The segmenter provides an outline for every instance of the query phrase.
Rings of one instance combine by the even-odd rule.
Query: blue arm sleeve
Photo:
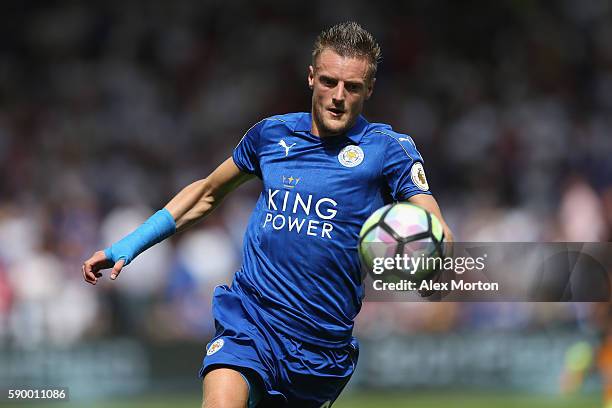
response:
[[[265,120],[262,120],[250,128],[245,134],[235,149],[232,156],[235,164],[243,171],[250,174],[254,174],[261,179],[262,177],[261,171],[259,163],[258,151],[260,136]]]
[[[392,196],[395,201],[402,201],[407,199],[416,194],[431,194],[425,175],[423,164],[423,160],[414,143],[410,137],[405,135],[400,135],[403,137],[388,137],[387,142],[386,156],[383,167],[383,174],[386,180]]]
[[[158,211],[134,231],[119,241],[113,244],[104,251],[106,258],[116,262],[121,259],[124,259],[126,267],[137,255],[173,234],[176,230],[176,223],[169,211],[164,208]]]

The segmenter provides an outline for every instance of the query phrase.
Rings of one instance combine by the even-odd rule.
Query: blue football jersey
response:
[[[368,122],[362,115],[344,136],[320,138],[311,134],[311,113],[293,113],[264,119],[249,129],[234,151],[233,160],[242,171],[255,175],[263,181],[263,189],[249,222],[244,239],[244,258],[242,267],[235,275],[232,288],[245,295],[247,302],[261,310],[268,323],[275,329],[306,342],[325,347],[340,347],[350,343],[354,319],[360,309],[364,292],[357,249],[359,230],[369,215],[387,202],[405,200],[416,194],[429,194],[421,157],[410,137],[393,131],[389,125]]]

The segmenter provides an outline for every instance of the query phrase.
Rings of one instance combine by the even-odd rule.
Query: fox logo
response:
[[[293,145],[288,146],[284,140],[285,139],[281,139],[279,143],[278,144],[285,149],[285,157],[287,157],[290,149],[296,145],[296,143],[291,144]]]

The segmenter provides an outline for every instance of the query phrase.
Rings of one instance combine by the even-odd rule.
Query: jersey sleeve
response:
[[[426,178],[423,164],[423,160],[414,143],[410,137],[404,136],[396,138],[388,136],[385,157],[383,165],[383,175],[390,190],[392,198],[396,201],[403,201],[417,194],[431,194]]]
[[[265,121],[262,120],[250,128],[245,134],[234,150],[232,157],[234,162],[239,169],[244,172],[255,175],[262,178],[258,154],[262,128]]]

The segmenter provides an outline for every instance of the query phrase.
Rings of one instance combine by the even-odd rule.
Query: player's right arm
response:
[[[140,253],[171,235],[181,231],[199,222],[218,206],[226,195],[248,180],[256,176],[242,171],[238,168],[232,158],[228,158],[206,178],[196,181],[183,189],[161,210],[156,213],[135,231],[105,250],[96,252],[82,265],[82,270],[85,281],[95,285],[102,269],[112,268],[111,279],[116,279],[124,266]]]
[[[237,167],[232,158],[228,158],[215,170],[205,179],[199,180],[187,186],[173,198],[170,201],[165,207],[170,213],[174,219],[176,224],[176,231],[179,232],[195,224],[207,216],[222,200],[226,195],[248,180],[256,177],[251,174],[244,173]]]

